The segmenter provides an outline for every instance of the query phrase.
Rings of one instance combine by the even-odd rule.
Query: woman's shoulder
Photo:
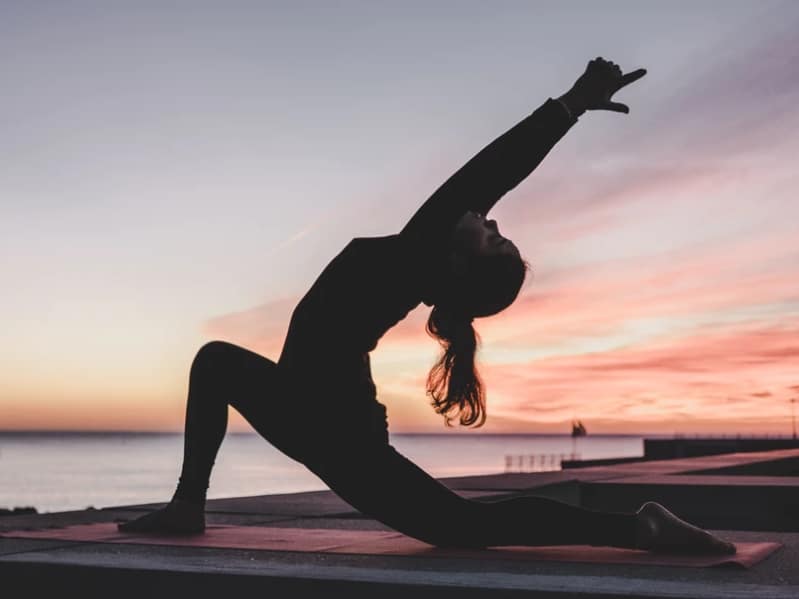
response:
[[[427,269],[425,265],[429,260],[429,256],[422,252],[422,246],[415,243],[410,239],[400,234],[390,234],[392,235],[353,238],[342,253],[346,255],[348,260],[363,265],[371,265],[395,278],[404,279],[399,273],[414,277]]]

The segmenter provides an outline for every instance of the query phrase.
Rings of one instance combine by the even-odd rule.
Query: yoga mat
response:
[[[608,547],[581,546],[509,547],[476,550],[436,548],[396,532],[358,530],[304,529],[256,526],[209,525],[204,534],[186,536],[159,534],[136,534],[119,532],[114,523],[98,523],[46,529],[9,531],[2,533],[0,537],[111,543],[120,543],[277,551],[309,552],[451,558],[470,558],[483,560],[502,559],[533,561],[551,561],[699,567],[726,566],[749,568],[780,548],[782,544],[773,542],[735,543],[738,552],[733,555],[689,555],[649,553],[645,551]]]

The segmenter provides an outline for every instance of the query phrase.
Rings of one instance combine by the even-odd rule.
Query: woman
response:
[[[592,61],[567,94],[551,99],[476,155],[429,198],[398,235],[354,239],[332,260],[294,310],[284,347],[277,363],[235,345],[217,341],[202,346],[191,365],[185,429],[184,462],[175,495],[166,507],[119,526],[122,531],[197,533],[205,529],[204,506],[211,469],[226,429],[228,403],[238,410],[264,438],[318,475],[335,493],[364,513],[407,535],[437,546],[478,547],[509,545],[591,544],[657,550],[730,553],[734,546],[682,521],[654,502],[646,503],[635,513],[596,512],[539,497],[520,497],[497,502],[478,502],[459,497],[405,458],[389,444],[385,408],[377,400],[368,357],[384,333],[422,302],[432,307],[426,330],[438,339],[445,351],[428,376],[428,390],[435,410],[449,422],[456,417],[462,425],[481,425],[485,418],[484,393],[473,362],[478,341],[471,320],[500,312],[514,301],[525,278],[526,266],[516,246],[485,215],[504,194],[525,179],[584,111],[601,109],[627,113],[630,109],[609,99],[617,90],[645,75],[643,68],[623,76],[619,66],[600,57]]]

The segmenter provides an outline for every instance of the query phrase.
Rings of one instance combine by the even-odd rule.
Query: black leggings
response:
[[[470,500],[457,495],[400,454],[387,442],[359,442],[357,431],[338,430],[332,426],[317,427],[306,417],[313,408],[287,397],[280,367],[272,361],[248,350],[225,342],[215,341],[202,346],[192,363],[186,415],[183,466],[176,496],[189,501],[204,501],[212,467],[226,430],[228,404],[232,405],[263,437],[287,455],[303,463],[326,483],[336,494],[360,511],[405,534],[437,546],[480,547],[510,545],[590,544],[635,547],[635,515],[592,511],[542,497],[526,496],[491,502]]]

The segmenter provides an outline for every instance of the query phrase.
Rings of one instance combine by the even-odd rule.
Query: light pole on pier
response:
[[[797,438],[796,426],[795,411],[795,404],[797,400],[795,397],[790,399],[790,400],[792,407],[792,427],[793,439],[796,440]]]

